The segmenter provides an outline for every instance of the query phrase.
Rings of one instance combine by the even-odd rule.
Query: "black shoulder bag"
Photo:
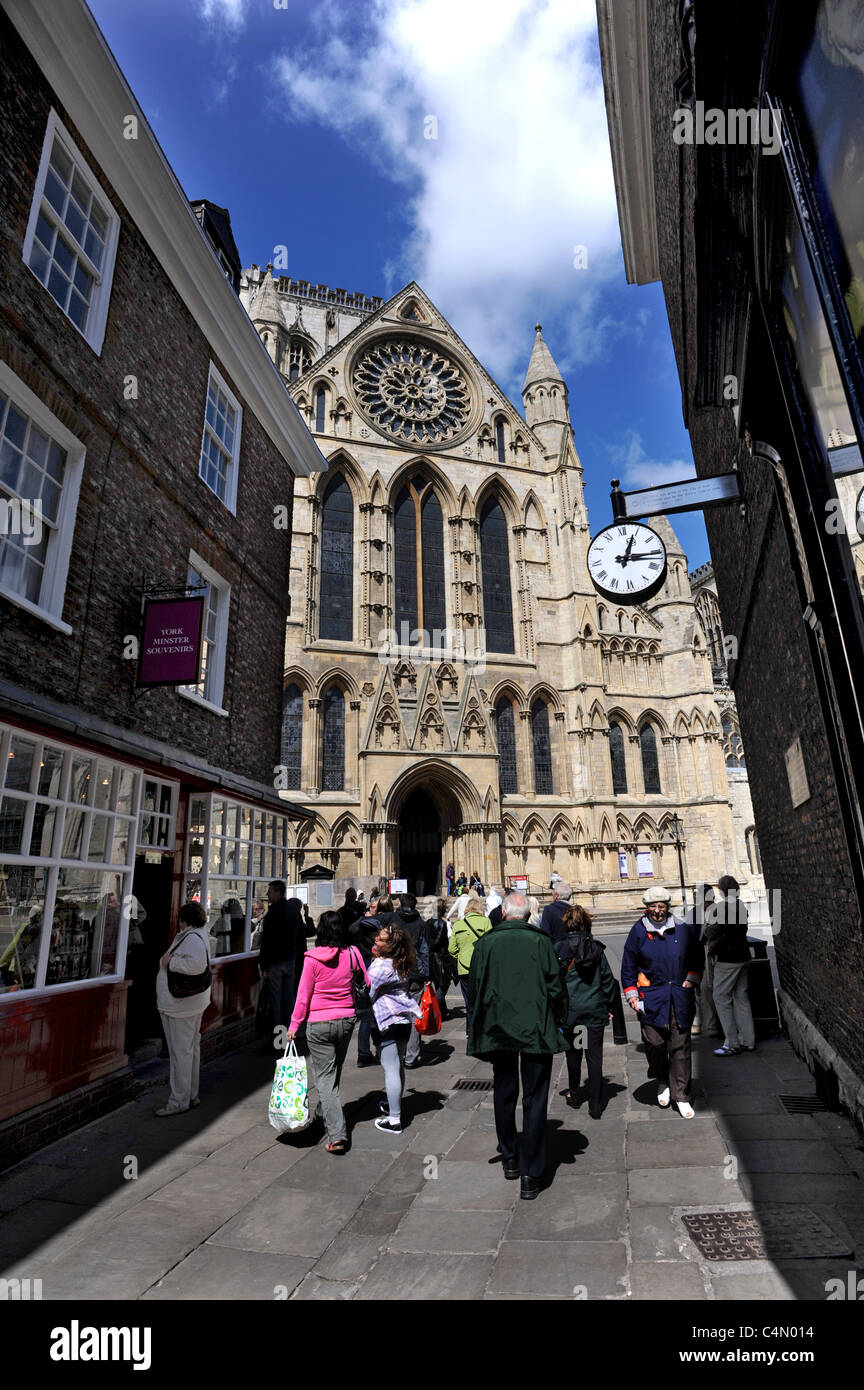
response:
[[[166,971],[169,993],[176,998],[186,998],[202,993],[211,985],[211,972],[209,961],[204,971],[194,975],[185,974],[178,971],[171,971],[170,960]],[[186,932],[173,944],[169,954],[172,955],[179,945],[192,932]]]

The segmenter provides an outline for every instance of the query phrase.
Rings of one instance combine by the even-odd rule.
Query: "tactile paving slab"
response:
[[[849,1244],[809,1208],[765,1205],[756,1212],[719,1211],[684,1214],[682,1220],[689,1236],[705,1259],[718,1262],[731,1261],[822,1258],[852,1254]]]

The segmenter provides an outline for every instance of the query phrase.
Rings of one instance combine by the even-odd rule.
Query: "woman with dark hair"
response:
[[[348,945],[344,926],[338,912],[327,911],[319,917],[314,948],[306,952],[296,1000],[287,1035],[290,1041],[305,1023],[313,1079],[318,1091],[319,1101],[318,1111],[323,1117],[327,1132],[326,1151],[340,1156],[347,1151],[347,1131],[339,1094],[339,1084],[356,1017],[352,988],[352,974],[361,970],[364,981],[369,982],[362,957],[357,947]]]
[[[209,935],[207,914],[198,902],[190,901],[181,906],[178,916],[180,927],[172,943],[160,960],[160,968],[156,983],[156,999],[168,1048],[170,1090],[167,1104],[155,1112],[158,1117],[184,1112],[198,1105],[201,1019],[211,1000]],[[172,992],[168,973],[185,978],[186,990],[191,985],[195,991],[178,995]]]
[[[416,965],[416,956],[411,938],[405,927],[394,922],[380,926],[373,948],[374,959],[369,969],[369,991],[380,1039],[381,1062],[384,1068],[387,1102],[381,1106],[383,1115],[375,1120],[375,1125],[384,1132],[398,1134],[402,1132],[401,1113],[405,1054],[414,1020],[423,1011],[409,992],[409,982]]]
[[[567,1044],[566,1055],[569,1088],[565,1095],[567,1105],[578,1109],[583,1050],[587,1055],[589,1114],[593,1120],[602,1116],[603,1045],[605,1028],[611,1020],[618,987],[604,953],[606,948],[592,937],[592,917],[580,904],[572,904],[563,915],[562,925],[566,935],[556,943],[555,949],[563,970],[568,996],[568,1016],[562,1031]]]

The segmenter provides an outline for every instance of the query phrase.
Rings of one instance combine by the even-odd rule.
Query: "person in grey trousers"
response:
[[[691,1032],[695,1035],[722,1036],[721,1029],[713,998],[714,959],[706,954],[705,968],[701,983],[697,990],[695,1022]],[[694,886],[694,905],[685,913],[684,922],[695,927],[704,947],[706,943],[706,925],[711,919],[711,910],[715,900],[715,893],[711,884],[703,883]]]
[[[357,947],[348,944],[347,932],[339,913],[330,911],[322,914],[318,922],[315,946],[306,953],[297,996],[287,1035],[290,1041],[305,1023],[311,1068],[319,1099],[319,1112],[323,1117],[327,1133],[326,1151],[332,1154],[343,1155],[348,1147],[347,1129],[339,1092],[340,1080],[356,1019],[352,982],[354,972],[368,984],[368,979],[362,955]]]

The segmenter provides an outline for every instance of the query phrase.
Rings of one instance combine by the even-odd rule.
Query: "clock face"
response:
[[[655,594],[666,580],[667,560],[665,547],[659,535],[642,522],[620,520],[601,530],[593,539],[588,551],[587,562],[590,575],[596,589],[607,598],[630,604],[641,603]]]

